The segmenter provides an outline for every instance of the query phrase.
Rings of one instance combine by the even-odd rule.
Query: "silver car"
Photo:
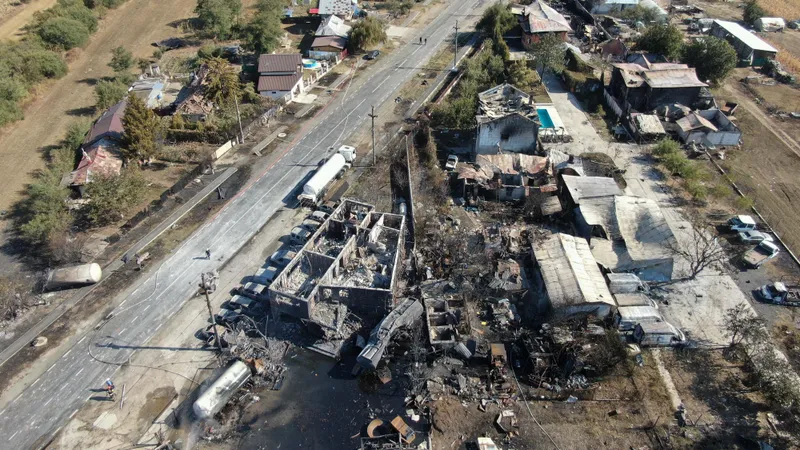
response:
[[[738,232],[738,237],[741,242],[747,244],[753,244],[763,242],[761,241],[773,242],[773,237],[769,234],[758,231],[752,230],[745,231]]]

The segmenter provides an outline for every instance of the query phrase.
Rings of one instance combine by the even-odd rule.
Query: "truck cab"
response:
[[[756,229],[756,224],[754,220],[751,216],[747,215],[739,215],[733,217],[729,219],[727,223],[730,231],[735,232],[748,231]]]
[[[337,152],[344,157],[346,162],[352,165],[357,155],[357,151],[355,147],[345,145],[341,145]]]

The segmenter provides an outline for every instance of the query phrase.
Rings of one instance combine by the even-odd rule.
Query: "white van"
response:
[[[614,316],[614,325],[621,331],[632,331],[638,324],[645,323],[652,323],[663,322],[663,318],[657,310],[651,306],[626,306],[618,308]]]

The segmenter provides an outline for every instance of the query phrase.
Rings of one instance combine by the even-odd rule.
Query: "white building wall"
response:
[[[536,148],[536,143],[538,132],[538,128],[534,122],[517,115],[513,115],[491,122],[479,125],[476,142],[476,154],[498,154],[498,143],[500,148],[503,152],[526,153],[533,153]]]

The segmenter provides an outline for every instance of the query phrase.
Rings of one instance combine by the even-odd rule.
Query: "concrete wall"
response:
[[[479,125],[478,130],[475,150],[475,154],[497,154],[499,145],[503,152],[532,153],[536,150],[536,142],[538,134],[538,126],[532,121],[517,114],[513,114],[491,122]]]

